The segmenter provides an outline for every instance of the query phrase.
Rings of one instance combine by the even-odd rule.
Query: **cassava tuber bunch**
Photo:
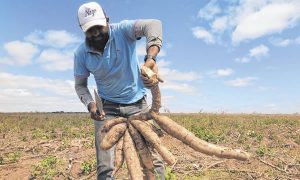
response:
[[[103,150],[107,150],[111,148],[115,145],[115,168],[113,172],[113,177],[115,175],[122,165],[125,159],[129,172],[129,174],[132,180],[149,179],[155,179],[154,167],[150,150],[153,148],[158,152],[166,163],[173,166],[176,162],[176,158],[172,154],[162,143],[157,133],[158,131],[155,126],[154,126],[146,121],[152,119],[167,133],[199,152],[212,156],[216,156],[222,158],[227,158],[241,160],[248,160],[250,156],[249,154],[241,150],[218,146],[207,142],[198,138],[185,128],[175,122],[168,117],[167,116],[159,115],[159,110],[161,106],[161,97],[158,83],[159,79],[156,74],[146,67],[142,65],[141,69],[141,73],[158,84],[151,89],[152,97],[152,108],[147,112],[131,116],[127,118],[120,117],[107,121],[103,126],[101,130],[101,137],[102,141],[100,146]]]

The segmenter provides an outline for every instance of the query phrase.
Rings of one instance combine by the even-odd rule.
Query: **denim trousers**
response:
[[[111,176],[111,174],[114,168],[114,146],[110,149],[105,151],[100,148],[101,139],[100,136],[100,132],[101,128],[105,122],[117,117],[126,117],[143,112],[148,111],[148,106],[145,97],[135,103],[129,104],[122,104],[114,103],[103,99],[103,108],[106,115],[103,121],[94,121],[95,131],[95,144],[96,148],[97,168],[97,180],[111,180],[115,179]],[[157,179],[163,180],[165,179],[164,174],[164,166],[163,161],[160,155],[155,151],[151,151]]]

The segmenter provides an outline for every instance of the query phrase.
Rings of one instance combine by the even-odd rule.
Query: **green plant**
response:
[[[263,137],[264,136],[260,134],[256,137],[259,142],[262,141]]]
[[[42,137],[42,133],[41,130],[37,129],[34,129],[32,132],[32,139],[37,139]]]
[[[0,165],[2,165],[4,161],[4,159],[1,155],[0,157]]]
[[[267,151],[267,149],[268,148],[264,147],[261,146],[257,148],[256,153],[257,155],[261,157],[265,155]]]
[[[247,132],[247,136],[251,137],[252,138],[256,138],[256,140],[260,142],[261,140],[262,142],[263,137],[264,136],[254,131],[252,131],[248,130]]]
[[[165,179],[168,180],[176,180],[177,179],[176,175],[172,172],[172,170],[168,165],[165,169]],[[157,174],[156,172],[156,176],[160,176]]]
[[[38,163],[37,165],[33,165],[32,168],[32,176],[35,177],[43,177],[43,179],[51,179],[56,175],[58,174],[58,167],[59,161],[57,157],[55,156],[50,155]]]
[[[11,152],[13,153],[9,153],[8,156],[9,161],[14,162],[18,162],[21,155],[20,152]]]
[[[52,168],[56,165],[57,161],[57,157],[55,156],[49,156],[41,162],[41,164],[43,167]]]
[[[96,167],[96,160],[94,159],[90,161],[84,161],[81,166],[82,174],[88,174],[92,172]]]
[[[216,143],[223,141],[225,139],[223,135],[218,135],[207,129],[201,126],[193,125],[191,127],[191,133],[192,131],[195,135],[197,137],[206,141]]]

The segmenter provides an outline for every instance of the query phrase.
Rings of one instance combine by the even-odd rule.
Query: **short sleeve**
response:
[[[82,77],[84,78],[89,77],[90,74],[85,64],[83,55],[79,54],[81,53],[75,52],[74,55],[74,76]]]

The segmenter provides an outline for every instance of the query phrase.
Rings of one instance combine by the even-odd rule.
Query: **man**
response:
[[[79,24],[85,35],[85,42],[81,44],[74,54],[74,65],[75,87],[77,93],[80,99],[86,106],[94,122],[95,128],[95,136],[97,163],[97,179],[113,179],[111,175],[113,168],[113,159],[114,147],[107,151],[101,150],[100,146],[99,130],[105,122],[118,116],[126,117],[140,112],[147,111],[148,106],[145,100],[146,91],[145,87],[150,88],[155,85],[151,80],[141,75],[136,52],[136,41],[142,37],[146,37],[146,53],[144,66],[148,67],[157,73],[156,58],[162,44],[162,29],[160,20],[128,20],[113,24],[109,24],[109,19],[99,4],[91,2],[81,5],[78,11],[78,18]],[[99,96],[102,98],[104,112],[100,114],[97,110],[96,105],[87,87],[88,77],[93,74],[96,82]],[[153,153],[155,170],[160,179],[164,179],[164,168],[162,160],[157,154]]]

